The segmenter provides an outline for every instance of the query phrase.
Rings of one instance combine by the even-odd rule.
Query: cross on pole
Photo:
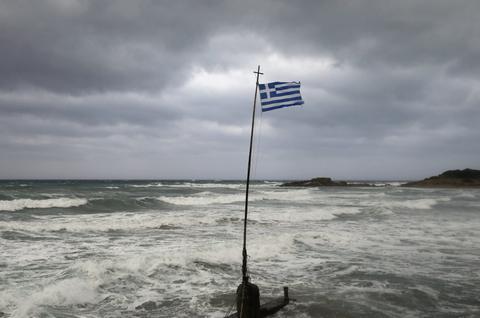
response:
[[[258,70],[253,72],[253,73],[257,74],[257,84],[258,82],[258,75],[262,75],[265,73],[261,73],[260,70],[260,66],[258,66]]]

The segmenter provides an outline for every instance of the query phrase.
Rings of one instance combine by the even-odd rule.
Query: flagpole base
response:
[[[284,287],[284,293],[283,297],[279,297],[271,300],[263,305],[259,306],[259,290],[257,286],[248,282],[247,283],[245,292],[245,298],[242,297],[243,287],[243,283],[238,286],[237,293],[237,312],[226,317],[229,318],[264,318],[273,315],[287,305],[292,301],[289,296],[289,292],[288,287]],[[242,299],[244,299],[243,304],[243,309],[242,306]]]
[[[260,318],[260,295],[258,286],[249,282],[247,278],[247,280],[239,285],[237,289],[237,312],[239,318]]]

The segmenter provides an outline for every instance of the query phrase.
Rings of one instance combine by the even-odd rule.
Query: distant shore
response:
[[[319,177],[308,180],[300,181],[295,181],[287,182],[280,185],[286,187],[328,187],[337,186],[344,187],[355,186],[359,187],[368,186],[375,186],[368,183],[364,183],[356,182],[356,183],[344,181],[335,181],[328,177]]]
[[[476,187],[480,187],[480,170],[468,169],[469,168],[461,170],[450,170],[446,171],[439,175],[430,177],[419,181],[410,182],[403,185],[403,186],[408,187],[448,187],[455,188]]]
[[[473,188],[480,187],[480,170],[476,170],[467,168],[462,170],[449,170],[444,172],[439,175],[423,179],[418,181],[406,182],[402,184],[398,184],[398,186],[409,187],[434,187],[457,188]],[[340,180],[333,180],[328,177],[319,177],[308,180],[294,181],[281,184],[282,187],[368,187],[389,186],[390,184],[386,183],[382,185],[363,182],[351,182]]]

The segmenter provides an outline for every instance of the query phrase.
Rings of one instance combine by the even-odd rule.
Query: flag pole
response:
[[[259,64],[256,73],[255,71],[256,77],[255,95],[254,97],[252,117],[251,130],[249,152],[246,187],[245,205],[244,218],[243,244],[242,257],[243,255],[242,268],[242,280],[244,284],[248,282],[247,269],[247,261],[246,238],[247,228],[248,206],[249,189],[250,179],[251,164],[252,154],[252,150],[254,127],[255,118],[257,95],[258,91],[259,79],[259,75],[264,75],[260,71],[260,66]]]
[[[259,88],[259,76],[264,74],[260,72],[260,65],[258,65],[257,71],[252,72],[256,75],[256,82],[253,106],[251,128],[248,163],[247,174],[244,217],[242,263],[242,283],[237,287],[236,298],[237,312],[227,318],[242,318],[265,317],[273,314],[288,304],[290,300],[288,294],[288,287],[284,287],[284,296],[280,299],[265,304],[260,307],[260,294],[258,286],[250,282],[247,273],[247,257],[248,257],[246,245],[247,234],[248,212],[249,192],[252,154],[257,95],[260,88],[262,104],[267,95],[262,93],[263,87]],[[298,96],[293,97],[296,99],[282,99],[278,101],[274,100],[278,105],[268,110],[290,106],[299,105],[302,103],[299,90],[294,90],[290,93]],[[289,84],[286,82],[274,82],[269,84]],[[299,88],[299,87],[288,87],[288,89]],[[296,101],[290,104],[285,102]],[[263,107],[261,111],[266,111]]]

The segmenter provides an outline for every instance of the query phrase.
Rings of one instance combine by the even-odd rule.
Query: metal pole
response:
[[[242,254],[243,258],[242,267],[242,278],[244,285],[248,281],[247,272],[247,260],[246,239],[247,227],[248,205],[249,189],[250,177],[252,150],[253,139],[255,116],[257,96],[259,81],[259,75],[264,73],[260,73],[260,65],[258,65],[258,70],[253,73],[257,74],[256,80],[255,93],[253,105],[252,122],[251,127],[251,131],[249,151],[248,168],[247,173],[246,190],[245,207],[244,222],[243,245],[243,250]]]

